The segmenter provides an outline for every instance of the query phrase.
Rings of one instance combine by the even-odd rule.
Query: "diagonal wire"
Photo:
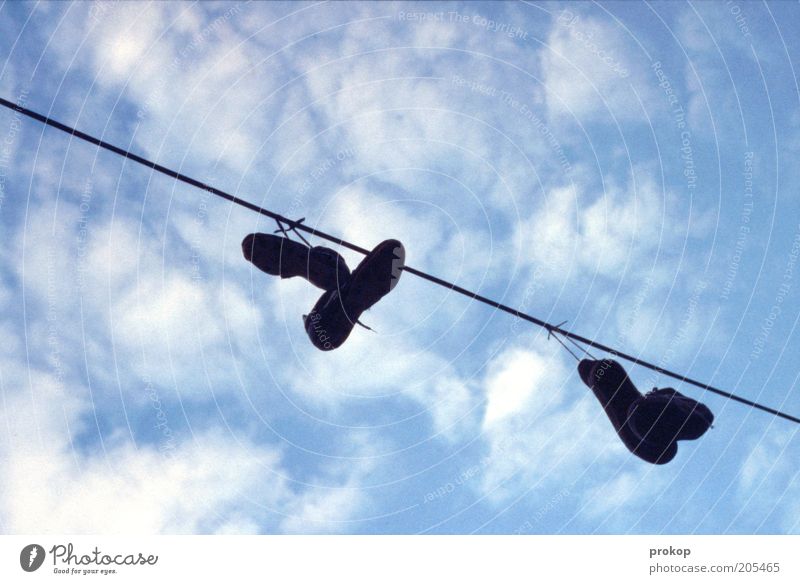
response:
[[[576,361],[580,362],[581,361],[580,357],[575,354],[556,334],[551,335],[568,353],[574,357]]]
[[[158,164],[129,151],[104,141],[10,101],[0,97],[0,105],[23,115],[133,161],[160,173],[205,191],[233,203],[287,225],[296,232],[302,231],[366,255],[369,251],[361,247],[268,210],[193,178]],[[595,341],[553,325],[535,317],[476,293],[457,285],[409,266],[403,266],[404,271],[482,303],[507,313],[545,329],[550,333],[558,333],[570,340],[579,342],[635,364],[652,370],[656,372],[796,423],[800,424],[800,418],[663,368]]]
[[[596,360],[596,357],[590,352],[586,349],[580,345],[573,339],[571,337],[567,337],[568,341],[570,342],[576,347],[580,350],[591,359]]]

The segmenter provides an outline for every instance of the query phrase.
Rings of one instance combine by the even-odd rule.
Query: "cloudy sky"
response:
[[[641,3],[66,3],[0,3],[0,95],[251,201],[368,248],[391,236],[405,242],[409,264],[660,365],[798,415],[800,256],[800,93],[798,85],[800,11],[796,3]],[[319,292],[301,279],[279,281],[254,269],[241,258],[240,241],[246,233],[275,229],[259,216],[6,110],[0,112],[0,339],[0,531],[7,533],[800,533],[799,426],[633,366],[629,374],[642,389],[670,385],[709,404],[716,424],[699,442],[682,443],[675,461],[656,468],[628,454],[575,369],[575,361],[541,330],[407,274],[392,294],[362,317],[376,332],[357,328],[343,348],[324,354],[310,345],[301,324]],[[343,251],[352,267],[360,256]]]

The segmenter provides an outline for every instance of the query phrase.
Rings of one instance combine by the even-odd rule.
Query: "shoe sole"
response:
[[[394,240],[386,240],[373,249],[352,272],[347,292],[343,292],[343,302],[345,311],[354,325],[363,312],[368,309],[393,290],[399,281],[405,261],[405,249],[401,242]],[[369,278],[370,270],[374,273],[375,278]],[[388,287],[386,276],[389,272]],[[387,264],[381,267],[381,263]]]

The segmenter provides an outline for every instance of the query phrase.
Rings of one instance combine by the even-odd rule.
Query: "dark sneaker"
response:
[[[322,350],[331,350],[339,347],[344,343],[363,312],[371,307],[392,290],[399,280],[405,260],[405,251],[402,243],[396,240],[386,240],[374,248],[354,270],[347,285],[339,289],[329,291],[322,295],[308,316],[304,316],[306,331],[314,346]]]
[[[657,442],[683,440],[693,440],[702,436],[712,425],[714,416],[708,407],[670,388],[653,390],[632,404],[628,412],[630,427],[636,435],[646,440],[653,440]]]
[[[622,366],[617,362],[609,359],[599,360],[582,360],[578,366],[579,375],[583,381],[594,393],[623,443],[632,453],[646,461],[655,464],[665,464],[672,460],[677,453],[677,447],[674,441],[658,442],[636,435],[629,424],[628,411],[643,396],[633,384]]]
[[[350,271],[344,259],[336,252],[331,249],[321,246],[310,248],[298,242],[277,235],[260,233],[246,235],[242,243],[244,257],[264,272],[284,278],[303,277],[316,286],[328,291],[342,287],[350,280]]]

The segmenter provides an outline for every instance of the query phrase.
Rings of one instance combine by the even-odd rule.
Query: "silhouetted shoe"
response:
[[[244,257],[264,272],[284,278],[303,277],[316,286],[328,291],[343,287],[350,280],[350,271],[344,259],[334,250],[320,246],[310,248],[298,242],[277,235],[260,233],[246,235],[242,243]]]
[[[374,305],[394,288],[398,281],[404,265],[405,251],[401,242],[392,239],[382,242],[371,251],[353,271],[348,284],[341,288],[325,292],[317,302],[309,315],[304,316],[306,331],[313,345],[325,351],[337,348],[345,342],[362,313]]]
[[[583,381],[594,393],[623,443],[632,453],[646,461],[655,464],[664,464],[670,462],[677,453],[677,447],[674,440],[662,442],[643,438],[635,433],[629,424],[628,412],[643,396],[633,384],[622,366],[614,360],[606,359],[602,360],[582,360],[578,366],[579,375]]]
[[[629,424],[634,434],[643,439],[657,442],[698,439],[711,427],[714,417],[709,408],[703,404],[682,394],[671,388],[653,390],[632,404],[628,412]]]

